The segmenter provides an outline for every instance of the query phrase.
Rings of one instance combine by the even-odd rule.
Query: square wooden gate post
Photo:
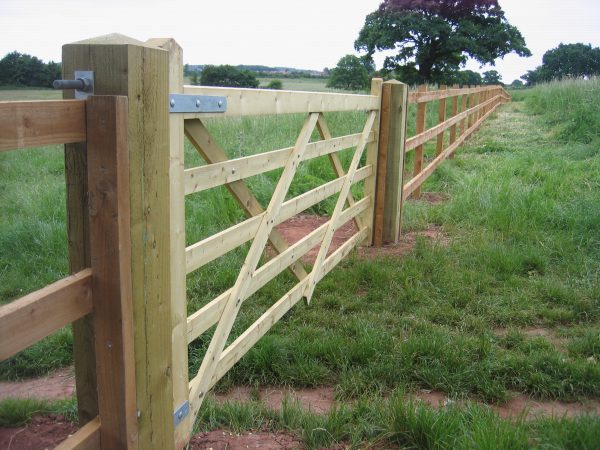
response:
[[[403,200],[403,182],[406,130],[406,124],[408,97],[408,86],[395,80],[383,82],[377,173],[377,180],[376,201],[374,223],[374,246],[379,247],[385,242],[398,242],[402,219]]]
[[[138,427],[138,449],[174,449],[174,440],[171,323],[171,275],[169,195],[169,169],[170,165],[169,144],[169,52],[121,35],[109,35],[63,46],[63,73],[66,78],[73,78],[75,70],[94,71],[94,95],[120,95],[128,97],[128,137],[129,143],[131,270],[133,309],[136,395]],[[76,361],[76,371],[83,365],[89,369],[89,362]],[[69,231],[70,246],[73,238],[82,239]],[[69,214],[77,215],[74,208]]]

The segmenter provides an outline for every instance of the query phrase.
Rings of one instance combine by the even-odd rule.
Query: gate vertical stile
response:
[[[169,114],[169,184],[170,188],[169,211],[170,218],[171,292],[170,300],[171,314],[171,326],[173,401],[174,445],[177,450],[185,447],[191,435],[192,421],[189,414],[189,385],[188,362],[186,276],[185,204],[184,173],[184,118],[182,114]],[[147,43],[163,49],[169,52],[169,93],[182,93],[184,81],[183,76],[183,51],[176,41],[170,38],[163,39],[150,39]]]
[[[368,246],[372,246],[374,235],[373,230],[375,214],[375,204],[377,185],[377,169],[379,146],[379,135],[381,114],[379,110],[376,114],[373,130],[375,138],[373,142],[369,143],[366,150],[366,165],[372,165],[373,169],[372,175],[365,180],[364,191],[364,196],[371,196],[371,202],[369,208],[363,213],[364,217],[363,222],[369,224],[366,242]],[[381,108],[381,102],[383,87],[383,79],[374,77],[371,81],[371,90],[370,94],[379,98],[379,108]]]

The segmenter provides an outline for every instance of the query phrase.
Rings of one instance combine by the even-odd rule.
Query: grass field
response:
[[[441,226],[449,244],[419,238],[413,251],[401,259],[386,257],[369,261],[353,255],[321,282],[310,306],[298,305],[233,368],[216,388],[222,391],[233,385],[333,386],[343,406],[326,416],[316,416],[289,405],[280,413],[269,412],[262,404],[206,404],[198,428],[228,427],[237,431],[253,428],[286,429],[298,432],[312,449],[347,441],[359,446],[379,440],[392,447],[421,448],[600,448],[599,417],[505,422],[480,405],[436,410],[407,403],[404,394],[419,389],[438,390],[453,398],[501,404],[517,393],[536,399],[600,400],[600,154],[600,80],[550,84],[516,93],[514,102],[501,108],[452,160],[442,164],[423,190],[447,193],[449,200],[443,203],[409,202],[405,211],[405,232]],[[0,154],[0,202],[5,212],[0,219],[0,300],[5,302],[61,276],[66,272],[63,171],[60,147]],[[234,156],[291,145],[301,125],[302,116],[253,118],[208,124],[216,139]],[[188,242],[193,242],[242,219],[242,213],[224,190],[215,189],[203,195],[191,195],[186,205]],[[11,379],[38,374],[70,362],[71,334],[66,330],[0,365],[0,377]],[[245,249],[231,253],[187,278],[191,311],[232,285]],[[293,281],[284,273],[247,301],[233,330],[236,335],[288,289]],[[316,160],[301,171],[291,190],[298,194],[334,176],[325,160]],[[359,113],[328,115],[334,136],[357,131],[365,116]],[[268,200],[278,174],[274,172],[250,179],[250,186],[264,204]],[[197,371],[209,334],[190,346],[191,372]],[[191,147],[186,148],[187,164],[200,164]],[[331,210],[331,200],[313,209],[324,214]],[[433,106],[428,120],[433,121],[438,112]]]

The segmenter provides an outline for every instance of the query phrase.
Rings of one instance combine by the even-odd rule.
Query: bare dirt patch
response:
[[[290,434],[282,432],[274,433],[264,431],[250,432],[238,434],[223,430],[216,430],[210,432],[197,434],[190,441],[190,450],[210,449],[217,450],[243,450],[257,448],[269,450],[292,449],[300,449],[305,447],[298,438]]]
[[[37,416],[33,417],[30,423],[23,427],[7,428],[0,428],[0,448],[7,450],[41,450],[53,448],[69,436],[77,431],[78,426],[64,419],[64,417],[59,415],[50,415],[48,416]]]
[[[591,400],[583,402],[571,402],[534,400],[526,396],[519,394],[514,394],[512,398],[502,405],[488,405],[484,403],[478,402],[479,404],[488,406],[502,418],[507,419],[511,419],[522,418],[526,420],[531,420],[544,417],[552,417],[559,418],[566,417],[570,418],[588,414],[600,415],[600,402]],[[465,400],[455,400],[451,399],[444,394],[438,391],[422,390],[412,394],[413,398],[424,402],[437,409],[446,407],[453,403],[457,403],[461,405],[467,404]]]
[[[359,257],[370,259],[384,256],[399,257],[411,253],[419,236],[446,246],[451,241],[440,225],[431,225],[425,230],[402,233],[398,245],[386,245],[380,248],[364,247],[359,248],[358,253]],[[330,218],[313,215],[298,215],[277,226],[278,230],[289,244],[293,244],[327,222]],[[359,231],[353,221],[350,221],[335,232],[328,254],[332,253],[351,237]],[[303,256],[302,261],[308,264],[313,264],[321,246],[317,245]],[[428,194],[445,195],[434,193],[424,193]]]
[[[294,390],[290,388],[267,387],[256,390],[245,386],[238,386],[223,394],[221,393],[215,394],[215,398],[218,402],[222,403],[226,401],[242,402],[246,402],[256,397],[271,409],[278,411],[281,409],[283,402],[286,398],[291,402],[296,402],[303,409],[311,411],[317,414],[326,414],[336,405],[334,388],[330,387],[323,387],[312,389],[306,389]]]
[[[0,400],[11,397],[14,398],[26,398],[33,397],[41,399],[61,399],[71,397],[75,391],[75,378],[72,366],[59,369],[44,377],[24,380],[16,382],[0,382]]]
[[[526,328],[517,328],[516,330],[518,331],[528,338],[533,338],[540,337],[544,338],[550,342],[555,348],[562,352],[566,351],[566,339],[559,337],[551,330],[547,328],[539,327],[528,327]],[[497,336],[501,337],[505,337],[508,333],[508,329],[504,328],[495,328],[493,333]]]
[[[447,202],[451,198],[448,194],[440,192],[422,192],[419,199],[415,199],[409,198],[409,200],[416,201],[422,201],[431,204],[439,204]]]

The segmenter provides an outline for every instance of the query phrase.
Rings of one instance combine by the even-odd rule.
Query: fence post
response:
[[[445,98],[439,100],[438,114],[438,118],[439,122],[437,123],[443,123],[446,119],[446,104],[447,102]],[[437,136],[436,147],[436,156],[439,156],[442,152],[444,148],[444,131]],[[440,91],[446,90],[449,88],[445,85],[440,85],[439,88]]]
[[[468,107],[467,102],[467,97],[469,97],[465,94],[464,93],[461,97],[461,104],[462,104],[461,108],[461,112],[462,112],[466,111]],[[460,125],[459,135],[462,136],[465,132],[466,128],[467,118],[466,117],[461,120]],[[467,87],[463,86],[463,90]]]
[[[374,233],[373,229],[375,213],[376,187],[376,182],[378,158],[378,147],[381,112],[377,115],[373,128],[375,138],[374,142],[369,143],[367,149],[366,164],[373,166],[374,173],[365,180],[365,196],[371,196],[372,200],[368,209],[363,214],[364,219],[363,223],[371,224],[369,228],[370,232],[365,241],[370,245],[373,245]],[[374,77],[371,81],[371,95],[379,97],[381,100],[382,92],[383,79]]]
[[[137,449],[137,428],[135,388],[135,363],[134,356],[131,269],[129,175],[129,159],[127,141],[127,117],[128,103],[126,97],[104,96],[91,96],[86,103],[88,166],[90,251],[92,274],[92,293],[94,304],[93,320],[94,324],[97,386],[100,422],[100,443],[102,449]]]
[[[136,396],[138,412],[138,445],[140,449],[170,449],[174,447],[171,323],[170,228],[169,203],[169,116],[168,93],[169,57],[168,52],[121,35],[109,35],[63,46],[63,69],[66,76],[71,78],[74,70],[90,70],[95,72],[95,95],[122,95],[128,97],[130,182],[130,229],[132,268],[131,272],[133,305],[136,384]]]
[[[469,94],[468,103],[468,109],[470,109],[475,106],[475,96],[474,92]],[[469,129],[472,127],[474,120],[474,113],[470,113],[469,115],[468,113],[468,118],[467,129]],[[475,86],[471,85],[469,87],[471,90],[475,88]]]
[[[427,102],[417,103],[416,130],[416,135],[424,132],[426,120],[426,110]],[[421,173],[424,161],[424,145],[422,144],[415,148],[414,164],[413,177],[414,177]],[[414,199],[420,198],[421,192],[420,186],[413,193],[412,195]],[[425,85],[420,85],[417,92],[427,92],[429,86]]]
[[[404,146],[406,135],[406,124],[408,93],[408,86],[395,80],[383,82],[377,170],[377,188],[375,204],[374,237],[374,246],[379,247],[385,242],[398,242],[402,219],[403,199]]]

